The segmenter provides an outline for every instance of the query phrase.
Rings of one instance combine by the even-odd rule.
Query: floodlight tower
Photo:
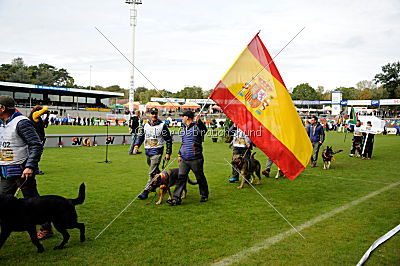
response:
[[[129,111],[132,115],[134,108],[134,74],[135,70],[134,65],[134,60],[135,40],[135,30],[137,14],[136,5],[142,4],[142,0],[125,0],[125,4],[126,3],[131,5],[130,12],[130,24],[132,28],[132,49],[131,64],[132,62],[131,71],[130,81],[129,100]]]

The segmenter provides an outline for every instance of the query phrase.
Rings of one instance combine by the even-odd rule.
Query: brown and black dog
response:
[[[232,163],[233,167],[234,167],[239,171],[242,176],[242,180],[240,186],[238,187],[239,189],[243,188],[246,181],[246,179],[250,181],[251,184],[253,184],[255,177],[254,178],[254,173],[258,176],[258,180],[257,184],[261,184],[261,177],[260,173],[261,167],[260,162],[256,159],[254,158],[255,152],[249,157],[243,156],[237,156],[233,158]]]
[[[149,189],[147,189],[151,192],[155,192],[157,188],[162,188],[159,200],[155,203],[158,205],[162,203],[164,196],[167,192],[168,191],[170,199],[172,198],[172,194],[171,193],[170,188],[175,185],[178,178],[179,172],[179,168],[172,168],[174,169],[169,169],[165,170],[158,174],[154,176],[149,185]],[[182,194],[182,198],[186,198],[187,191],[186,186],[185,187]],[[192,181],[189,177],[188,179],[188,183],[192,185],[197,185],[197,182]]]
[[[324,165],[323,169],[327,169],[326,170],[330,169],[331,161],[333,160],[334,162],[334,155],[338,153],[343,151],[344,150],[339,150],[334,152],[332,145],[331,147],[327,146],[327,148],[323,150],[322,155],[322,160],[323,158]]]

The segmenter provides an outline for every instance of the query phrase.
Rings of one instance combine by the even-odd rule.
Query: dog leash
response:
[[[22,185],[18,187],[14,195],[15,198],[17,198],[19,194],[22,190],[23,185],[27,182],[27,178],[25,178],[25,181],[21,184]]]
[[[154,196],[152,198],[150,202],[146,203],[146,205],[148,205],[152,203],[153,203],[154,200],[157,194],[157,192],[154,192]]]

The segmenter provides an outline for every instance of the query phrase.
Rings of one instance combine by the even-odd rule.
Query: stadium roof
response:
[[[84,97],[93,97],[106,98],[121,97],[125,95],[122,93],[105,91],[93,90],[81,89],[75,88],[57,87],[41,85],[30,84],[20,83],[6,82],[0,81],[0,90],[8,90],[22,92],[41,93],[45,93],[61,95],[75,95]]]

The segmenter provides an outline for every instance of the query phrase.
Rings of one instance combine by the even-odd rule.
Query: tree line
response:
[[[49,64],[43,63],[36,65],[29,66],[25,65],[23,59],[19,57],[12,60],[11,64],[0,64],[0,81],[16,82],[40,85],[75,88],[99,90],[124,93],[125,98],[129,98],[129,90],[123,88],[118,85],[114,85],[106,87],[98,85],[89,88],[89,86],[82,86],[75,84],[74,78],[63,68],[59,69]],[[352,100],[363,100],[393,98],[400,98],[400,61],[382,66],[382,72],[375,75],[374,79],[369,81],[365,80],[359,82],[353,87],[337,87],[334,91],[343,91],[343,99]],[[142,87],[135,88],[135,101],[139,101],[143,103],[149,102],[152,97],[190,98],[195,99],[207,98],[210,94],[212,90],[204,90],[200,87],[196,86],[186,86],[182,90],[175,92],[164,90],[159,91]],[[293,88],[291,95],[293,100],[331,100],[331,91],[327,90],[322,86],[319,86],[315,89],[307,83],[302,83]]]

